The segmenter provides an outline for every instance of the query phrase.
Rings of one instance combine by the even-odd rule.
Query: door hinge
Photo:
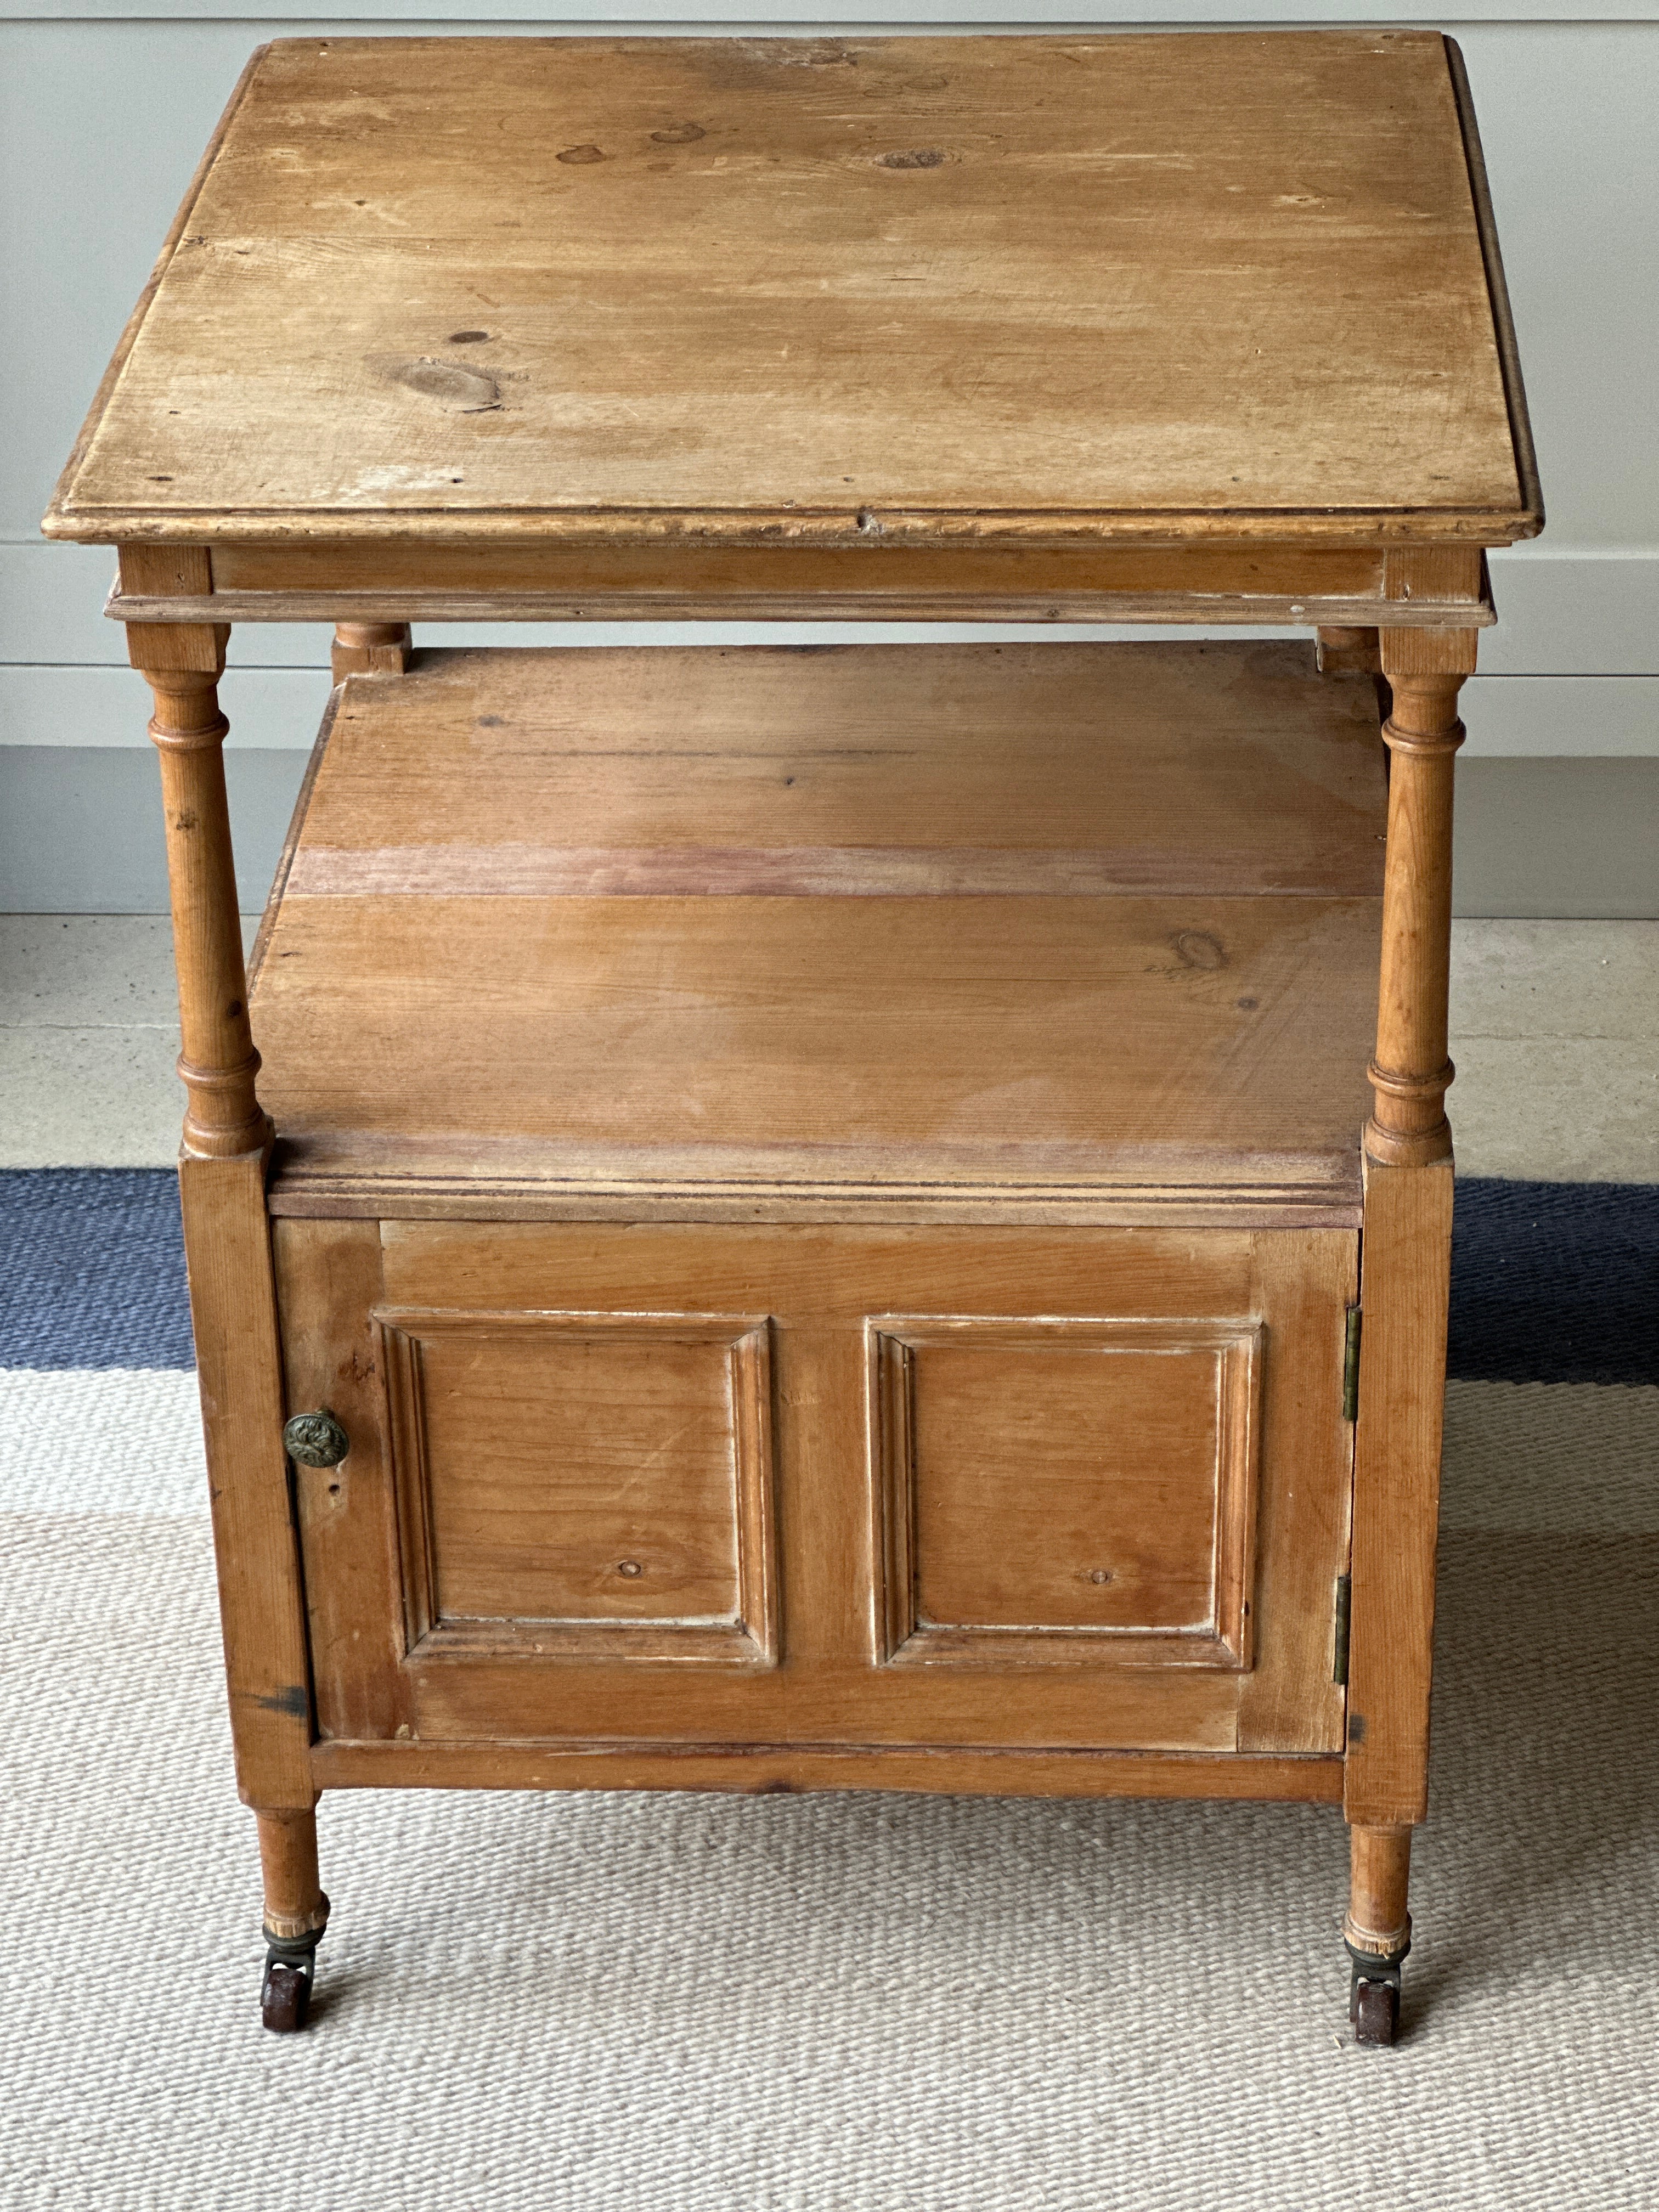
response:
[[[1358,1418],[1362,1316],[1361,1307],[1355,1305],[1346,1309],[1343,1376],[1342,1417],[1346,1423],[1355,1423]]]
[[[1351,1577],[1345,1575],[1336,1578],[1334,1588],[1334,1616],[1333,1680],[1335,1684],[1346,1686],[1348,1676],[1351,1606]]]

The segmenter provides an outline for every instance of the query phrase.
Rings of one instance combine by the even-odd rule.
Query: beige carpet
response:
[[[311,2031],[291,2039],[262,2033],[254,1837],[231,1787],[206,1522],[194,1512],[19,1510],[7,1516],[0,1869],[6,1932],[0,2203],[16,2208],[633,2212],[1027,2212],[1257,2208],[1650,2208],[1659,2188],[1658,1984],[1659,1516],[1653,1487],[1608,1465],[1652,1468],[1659,1390],[1624,1395],[1601,1431],[1557,1417],[1556,1392],[1465,1383],[1448,1471],[1434,1815],[1420,1840],[1404,2041],[1391,2052],[1359,2051],[1347,2040],[1341,1823],[1328,1809],[867,1798],[335,1796],[323,1803],[325,1878],[336,1905]],[[1455,1443],[1491,1431],[1470,1392],[1487,1392],[1526,1496],[1524,1533],[1474,1527],[1495,1492],[1490,1460]]]

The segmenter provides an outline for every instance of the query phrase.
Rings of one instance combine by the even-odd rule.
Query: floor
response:
[[[0,2199],[10,2212],[404,2212],[445,2201],[474,2212],[1650,2212],[1659,2179],[1651,1992],[1659,1984],[1659,1805],[1650,1737],[1659,1693],[1659,1370],[1634,1382],[1476,1360],[1449,1391],[1432,1815],[1418,1844],[1405,2039],[1392,2053],[1358,2051],[1346,2026],[1341,1826],[1327,1808],[837,1796],[735,1798],[344,1793],[323,1806],[325,1877],[336,1906],[312,2030],[279,2041],[258,2028],[258,1886],[250,1823],[231,1788],[195,1389],[182,1331],[157,1348],[130,1317],[113,1335],[0,1370],[0,1531],[9,1586],[0,1624],[0,1904],[8,2088],[0,2103]],[[1659,1183],[1659,923],[1461,923],[1455,981],[1455,1116],[1462,1172],[1541,1182]],[[0,1166],[169,1164],[179,1114],[166,922],[146,918],[0,920]]]

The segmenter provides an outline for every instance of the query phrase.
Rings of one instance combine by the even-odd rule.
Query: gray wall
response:
[[[1575,15],[1509,3],[1446,20],[1466,52],[1480,117],[1540,452],[1550,526],[1541,542],[1492,560],[1501,624],[1482,641],[1482,673],[1468,687],[1459,848],[1459,909],[1486,914],[1659,913],[1659,21],[1635,4]],[[345,28],[332,19],[197,11],[185,0],[29,10],[0,0],[0,179],[7,433],[0,467],[0,908],[55,911],[147,911],[165,903],[141,685],[124,666],[121,633],[100,616],[112,562],[106,552],[44,544],[37,522],[100,373],[200,151],[248,50],[265,37]],[[325,633],[263,628],[235,634],[223,699],[233,723],[230,773],[248,903],[258,904],[326,688]],[[702,20],[653,15],[636,0],[625,15],[483,16],[458,0],[414,22],[364,0],[349,22],[355,31],[826,28],[801,8],[731,6]],[[876,6],[840,14],[833,27],[1018,27],[1128,23],[1128,11],[1030,0],[1019,9],[952,3],[909,8],[902,27]],[[1162,22],[1419,21],[1396,8],[1188,0]],[[536,632],[543,641],[790,637],[799,629],[672,629]]]

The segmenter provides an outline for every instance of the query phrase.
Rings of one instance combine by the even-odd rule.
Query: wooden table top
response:
[[[1134,543],[1217,540],[1501,544],[1534,534],[1542,520],[1482,177],[1455,51],[1436,33],[1350,31],[851,40],[471,38],[281,40],[249,64],[45,520],[48,536],[96,542],[342,540]]]

